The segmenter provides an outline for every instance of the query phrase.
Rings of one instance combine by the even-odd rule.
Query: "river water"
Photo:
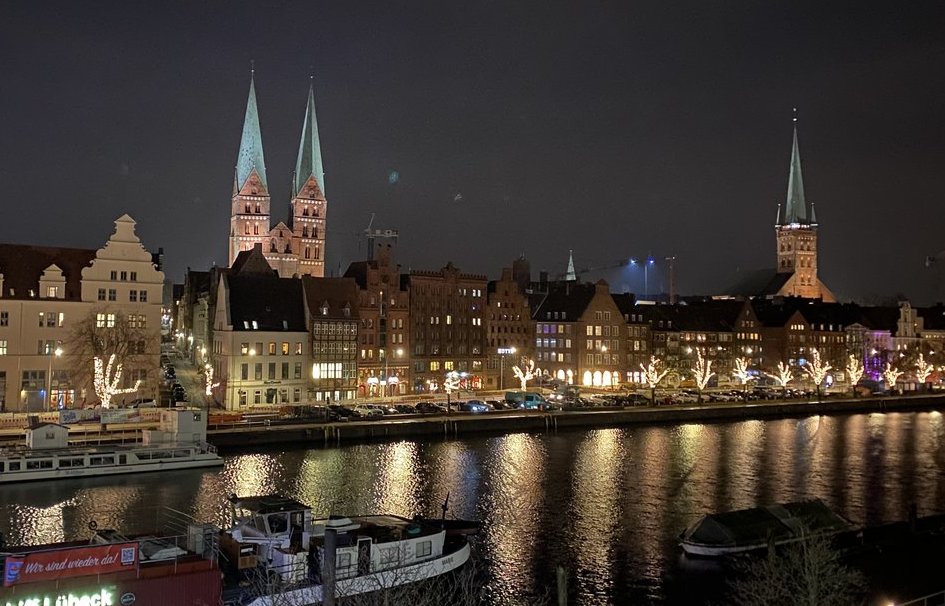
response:
[[[227,495],[281,493],[312,505],[316,515],[380,513],[437,515],[448,493],[450,516],[482,520],[479,546],[487,571],[490,604],[505,605],[528,603],[553,583],[558,564],[569,571],[571,605],[638,604],[704,604],[713,595],[700,589],[706,575],[681,557],[675,537],[701,514],[816,497],[859,525],[906,519],[910,504],[916,503],[920,515],[945,512],[945,424],[939,411],[602,429],[541,434],[522,433],[425,442],[414,440],[319,449],[272,450],[227,454],[225,467],[218,470],[155,473],[103,479],[80,479],[0,487],[0,528],[10,544],[31,544],[86,537],[90,519],[102,526],[142,532],[154,526],[154,507],[168,506],[208,521],[224,521]]]

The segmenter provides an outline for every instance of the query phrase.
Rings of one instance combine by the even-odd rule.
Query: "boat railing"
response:
[[[890,606],[941,606],[945,605],[945,590],[938,592],[910,600],[911,601],[896,603],[891,601]]]

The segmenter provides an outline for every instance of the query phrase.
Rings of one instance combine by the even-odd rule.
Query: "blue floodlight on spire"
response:
[[[263,188],[268,189],[257,105],[254,82],[254,69],[251,69],[251,81],[243,127],[236,169],[236,187],[241,189],[255,168]]]
[[[323,196],[325,191],[324,173],[315,110],[313,77],[311,80],[300,144],[295,175],[294,194],[298,194],[310,177],[314,176]]]

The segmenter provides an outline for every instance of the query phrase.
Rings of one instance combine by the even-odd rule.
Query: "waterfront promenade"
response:
[[[267,415],[256,409],[248,413],[208,410],[209,420],[208,440],[216,446],[226,448],[290,443],[322,447],[376,440],[397,440],[414,437],[451,438],[476,434],[498,434],[520,432],[555,432],[559,430],[675,423],[695,423],[800,417],[816,415],[935,410],[945,408],[945,394],[858,398],[829,398],[817,401],[790,401],[774,400],[676,405],[621,407],[599,407],[549,411],[527,410],[495,411],[487,413],[452,412],[448,414],[400,415],[340,422],[316,422],[293,416],[279,415],[276,408]],[[156,427],[160,409],[144,409],[127,418],[126,422],[70,424],[70,438],[76,442],[125,442],[137,440],[142,430]],[[0,444],[22,442],[27,416],[7,414],[0,421]],[[43,413],[41,420],[54,420],[43,418],[57,413]]]

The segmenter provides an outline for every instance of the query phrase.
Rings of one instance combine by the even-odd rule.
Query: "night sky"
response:
[[[932,270],[924,268],[924,256],[945,250],[945,2],[636,2],[632,1],[454,2],[53,2],[6,1],[0,21],[0,179],[5,186],[0,241],[98,248],[122,212],[133,216],[147,248],[165,247],[168,276],[181,282],[186,266],[201,269],[226,262],[230,196],[253,59],[274,223],[286,216],[310,73],[315,73],[316,101],[329,204],[327,271],[338,273],[366,253],[357,235],[376,212],[374,227],[400,230],[397,258],[405,268],[436,269],[451,261],[462,269],[498,277],[500,268],[525,252],[534,271],[564,272],[571,248],[578,267],[607,265],[625,257],[678,257],[678,284],[683,293],[715,293],[736,282],[737,272],[775,266],[773,220],[786,194],[793,110],[796,105],[806,192],[820,220],[820,278],[841,298],[873,302],[900,292],[921,303],[945,297],[945,258]],[[643,290],[638,272],[609,275],[615,290]],[[649,291],[668,287],[659,262],[649,274]]]

